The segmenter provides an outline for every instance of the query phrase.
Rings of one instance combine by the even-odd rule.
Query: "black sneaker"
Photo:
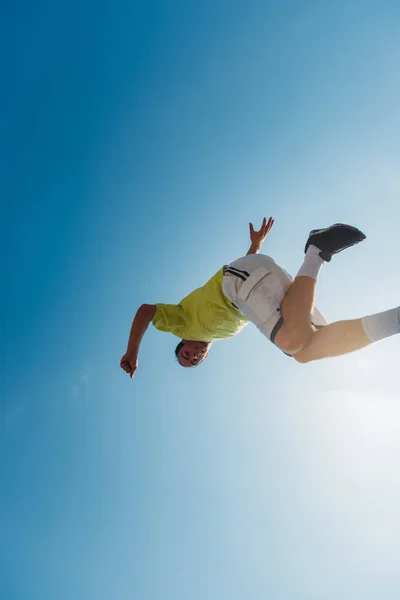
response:
[[[311,231],[305,247],[305,252],[307,252],[308,247],[312,245],[316,246],[320,251],[319,256],[329,263],[333,255],[342,251],[364,240],[367,237],[359,230],[352,226],[344,224],[335,224],[327,228],[314,230]]]

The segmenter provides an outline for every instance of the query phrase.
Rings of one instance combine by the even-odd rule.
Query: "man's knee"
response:
[[[277,334],[274,342],[281,350],[295,357],[301,353],[302,353],[303,349],[308,343],[313,332],[311,328],[304,328],[302,329],[289,327],[285,323]],[[298,362],[302,362],[300,359]]]
[[[304,364],[311,362],[313,360],[308,352],[308,351],[303,349],[296,353],[292,355],[295,360],[299,363]]]

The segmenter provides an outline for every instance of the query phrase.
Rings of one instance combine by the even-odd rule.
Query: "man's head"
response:
[[[212,342],[205,342],[182,340],[175,349],[175,353],[178,361],[183,367],[194,367],[199,365],[208,355]]]

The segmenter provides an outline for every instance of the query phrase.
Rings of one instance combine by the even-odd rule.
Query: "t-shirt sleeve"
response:
[[[161,331],[168,332],[180,337],[182,331],[183,331],[185,322],[184,315],[181,305],[165,304],[156,304],[156,312],[152,320],[154,327]]]

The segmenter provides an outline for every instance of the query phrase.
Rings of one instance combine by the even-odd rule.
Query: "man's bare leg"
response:
[[[339,356],[359,350],[377,341],[400,333],[400,306],[395,308],[379,313],[352,320],[344,320],[327,325],[321,328],[317,328],[310,323],[310,316],[312,312],[316,286],[316,281],[309,277],[299,276],[294,281],[282,303],[281,310],[284,323],[275,338],[274,343],[283,351],[294,356],[298,362],[304,363],[325,358]]]

